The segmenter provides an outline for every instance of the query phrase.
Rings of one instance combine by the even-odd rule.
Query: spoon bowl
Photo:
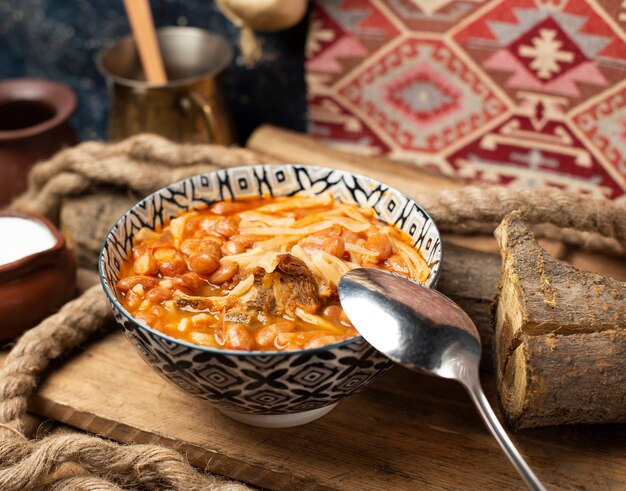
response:
[[[377,269],[357,268],[346,273],[339,282],[338,291],[342,308],[359,333],[374,347],[398,364],[415,371],[458,381],[464,385],[488,427],[508,457],[531,489],[540,491],[545,489],[513,444],[502,427],[485,396],[480,383],[478,369],[481,351],[480,337],[473,322],[461,308],[451,300],[440,293],[400,275]]]

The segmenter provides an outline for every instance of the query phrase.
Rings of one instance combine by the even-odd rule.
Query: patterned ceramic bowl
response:
[[[247,352],[217,349],[196,345],[170,337],[134,319],[121,305],[116,287],[121,264],[131,251],[134,233],[144,227],[154,229],[184,211],[205,207],[217,201],[267,195],[282,196],[298,193],[317,194],[328,190],[339,200],[373,207],[383,221],[397,226],[410,235],[432,269],[426,285],[434,287],[441,268],[442,252],[439,232],[430,217],[413,201],[398,191],[367,177],[333,169],[293,165],[260,165],[221,170],[180,181],[149,195],[121,217],[106,237],[100,256],[99,269],[102,283],[116,318],[133,344],[146,361],[160,374],[186,392],[210,402],[226,415],[241,422],[259,426],[284,427],[307,423],[327,413],[343,398],[362,389],[376,377],[391,366],[391,362],[358,336],[341,342],[317,348],[285,352]]]

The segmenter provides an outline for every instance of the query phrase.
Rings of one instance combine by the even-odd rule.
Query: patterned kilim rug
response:
[[[467,181],[532,186],[547,185],[626,201],[626,2],[616,0],[317,0],[313,8],[307,46],[307,74],[309,86],[309,132],[315,137],[353,151],[389,157],[426,166]]]

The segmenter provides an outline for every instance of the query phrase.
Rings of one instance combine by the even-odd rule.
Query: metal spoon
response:
[[[350,271],[343,276],[339,283],[338,289],[341,305],[350,320],[359,332],[370,344],[397,363],[416,371],[459,381],[465,386],[485,423],[519,473],[531,489],[539,491],[546,490],[525,461],[505,432],[485,396],[480,383],[478,372],[481,348],[479,335],[472,321],[458,305],[440,293],[396,274],[376,269],[359,268]]]

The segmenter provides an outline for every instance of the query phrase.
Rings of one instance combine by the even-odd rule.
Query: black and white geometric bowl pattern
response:
[[[117,321],[140,354],[156,371],[187,393],[208,401],[227,413],[245,413],[251,415],[271,415],[297,413],[319,409],[361,390],[377,376],[391,367],[391,362],[359,337],[319,348],[287,352],[245,352],[208,348],[172,338],[134,319],[120,304],[115,288],[119,278],[120,266],[132,250],[134,233],[144,227],[154,229],[185,211],[203,208],[215,202],[248,197],[292,195],[298,193],[313,195],[328,191],[342,201],[373,207],[382,220],[407,232],[432,269],[426,285],[434,287],[441,268],[442,254],[440,235],[433,221],[415,202],[398,191],[372,179],[340,170],[298,165],[259,165],[220,170],[186,179],[166,187],[146,197],[119,219],[107,236],[100,254],[99,267],[101,280]]]

